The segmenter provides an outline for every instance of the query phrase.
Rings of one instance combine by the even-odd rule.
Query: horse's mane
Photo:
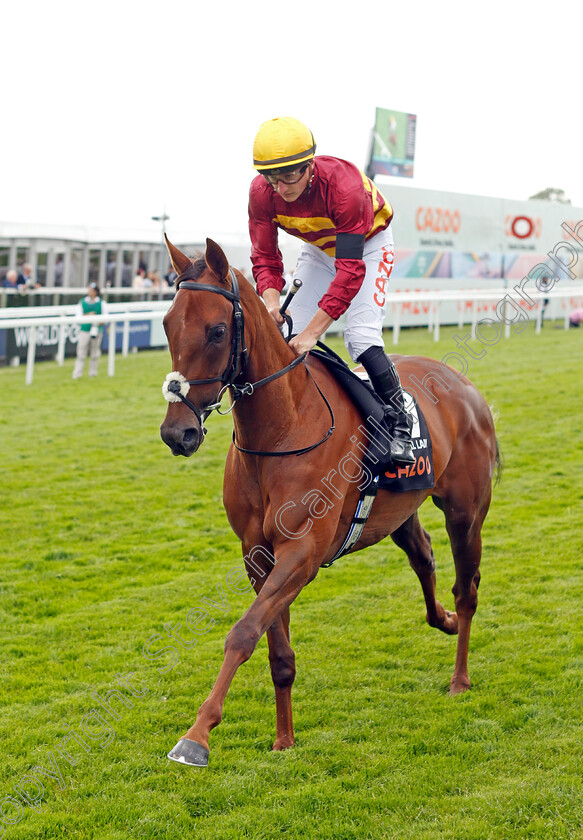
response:
[[[194,258],[190,258],[192,259],[192,265],[193,273],[190,275],[192,279],[196,280],[203,274],[207,267],[208,267],[204,256],[202,255],[198,255]],[[176,284],[178,277],[177,277],[174,284]]]

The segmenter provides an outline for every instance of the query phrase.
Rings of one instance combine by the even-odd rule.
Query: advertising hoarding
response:
[[[394,215],[392,226],[395,245],[395,261],[392,280],[405,277],[467,279],[476,287],[483,285],[482,281],[508,281],[522,278],[537,265],[545,264],[557,279],[583,280],[583,208],[537,200],[523,201],[389,185],[381,183],[376,186],[393,207]]]
[[[53,325],[41,325],[36,327],[36,345],[35,358],[40,359],[48,359],[56,357],[62,328],[66,331],[65,356],[75,356],[78,337],[81,325],[73,324],[62,326],[56,323]],[[17,357],[22,360],[26,359],[32,328],[28,326],[23,326],[2,331],[5,345],[4,354],[9,358]],[[147,320],[129,322],[129,347],[146,348],[151,347],[151,321]],[[121,351],[123,344],[124,324],[118,321],[115,325],[116,337],[116,350]],[[103,338],[102,351],[107,352],[109,345],[109,335],[106,327]]]

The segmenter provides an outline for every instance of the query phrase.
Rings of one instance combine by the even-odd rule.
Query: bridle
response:
[[[221,295],[231,301],[233,308],[233,326],[229,359],[222,375],[204,379],[188,380],[177,371],[168,374],[163,386],[163,393],[168,402],[181,401],[195,414],[203,434],[208,433],[203,422],[214,409],[220,414],[226,414],[233,410],[236,402],[244,396],[251,396],[256,389],[286,374],[305,361],[308,353],[303,353],[282,369],[253,383],[248,382],[242,385],[236,384],[236,380],[244,373],[248,359],[248,352],[245,344],[244,327],[244,314],[241,306],[238,281],[234,269],[230,266],[231,290],[221,288],[213,285],[196,282],[196,269],[192,265],[176,279],[176,293],[181,290],[205,291]],[[324,401],[330,413],[331,425],[324,437],[316,444],[296,450],[278,452],[251,450],[237,445],[233,431],[233,443],[238,450],[243,453],[267,456],[300,455],[321,445],[335,431],[335,422],[331,406],[307,367],[305,368]],[[214,402],[201,411],[187,396],[190,386],[209,384],[221,381],[221,387]],[[221,411],[222,398],[225,391],[231,387],[232,403],[227,411]]]
[[[244,316],[240,301],[238,282],[234,270],[229,266],[231,281],[231,290],[206,284],[199,283],[192,279],[196,276],[193,265],[177,278],[176,283],[177,293],[182,289],[201,291],[207,291],[219,294],[230,300],[233,306],[233,325],[230,355],[225,369],[222,375],[200,380],[188,380],[177,372],[169,374],[166,378],[163,389],[164,395],[168,400],[168,393],[175,396],[168,401],[180,400],[195,414],[202,430],[205,435],[204,421],[212,410],[219,410],[223,394],[229,387],[233,386],[236,379],[243,371],[247,362],[247,352],[244,336]],[[186,396],[190,386],[214,383],[221,382],[222,386],[217,396],[217,401],[201,412]]]

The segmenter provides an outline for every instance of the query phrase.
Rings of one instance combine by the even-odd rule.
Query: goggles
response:
[[[309,166],[311,161],[309,161],[300,167],[291,171],[288,169],[275,169],[262,172],[263,175],[270,185],[277,186],[278,181],[291,185],[299,182]]]

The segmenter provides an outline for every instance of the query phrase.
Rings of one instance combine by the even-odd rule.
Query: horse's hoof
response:
[[[426,613],[426,621],[430,626],[439,630],[448,635],[458,635],[458,618],[457,613],[442,609],[438,602],[440,609],[433,617],[430,617],[429,613]]]
[[[272,747],[272,751],[281,751],[289,749],[295,745],[295,740],[288,737],[283,739],[276,739]]]
[[[450,683],[449,694],[451,696],[455,696],[459,694],[467,692],[471,688],[469,678],[463,679],[459,679],[452,678]]]
[[[169,752],[167,757],[175,762],[190,766],[201,767],[206,767],[208,763],[209,750],[197,742],[182,737],[173,749]]]

